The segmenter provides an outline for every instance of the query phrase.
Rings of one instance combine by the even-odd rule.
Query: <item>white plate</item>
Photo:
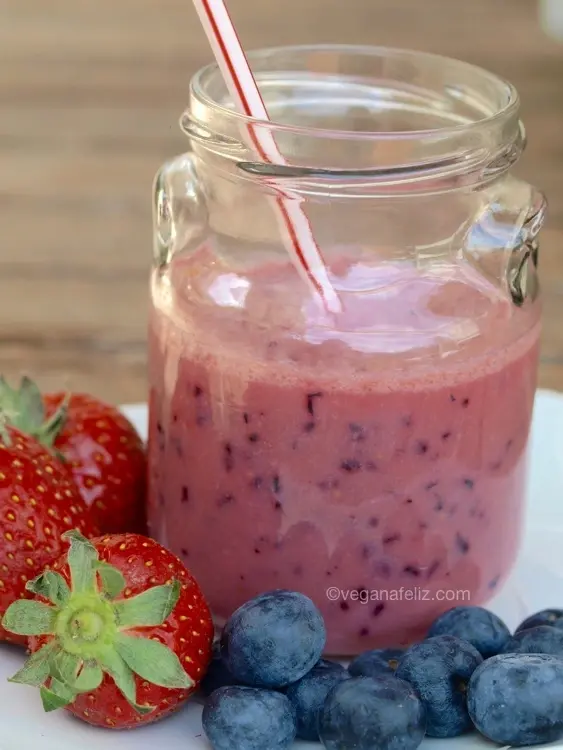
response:
[[[529,503],[525,537],[519,561],[509,582],[490,606],[513,627],[529,613],[547,606],[563,606],[563,395],[545,391],[538,393],[533,426],[531,471],[528,492]],[[129,732],[118,732],[93,728],[71,717],[63,711],[47,714],[43,713],[36,689],[25,686],[9,684],[6,679],[18,669],[22,661],[21,651],[3,645],[0,649],[0,750],[145,750],[154,750],[155,745],[168,750],[210,750],[203,735],[200,722],[201,706],[194,702],[174,716],[158,724]],[[456,750],[484,750],[493,746],[475,734],[447,742],[447,747]],[[147,413],[144,404],[123,407],[144,437],[146,434]],[[425,740],[420,750],[445,750],[445,740]],[[314,743],[295,743],[295,750],[312,750]]]

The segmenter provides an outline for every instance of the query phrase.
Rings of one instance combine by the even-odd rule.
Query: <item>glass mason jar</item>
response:
[[[262,163],[248,144],[250,120],[235,112],[216,65],[205,68],[192,80],[189,106],[180,122],[192,149],[162,166],[155,183],[155,236],[150,333],[150,521],[152,534],[184,560],[199,581],[219,622],[251,596],[276,588],[296,589],[312,597],[326,617],[329,653],[353,654],[368,648],[407,642],[422,635],[434,616],[458,603],[484,603],[507,577],[518,549],[524,504],[527,445],[535,391],[540,327],[536,237],[544,217],[544,196],[509,173],[525,146],[517,93],[510,84],[472,65],[428,54],[376,48],[313,46],[260,51],[249,56],[272,121],[254,126],[271,129],[287,166]],[[288,256],[273,205],[278,196],[301,203],[344,309],[336,315],[324,312]]]

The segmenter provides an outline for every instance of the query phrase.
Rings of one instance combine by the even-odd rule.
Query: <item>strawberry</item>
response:
[[[14,426],[32,435],[48,447],[54,447],[67,463],[86,505],[90,508],[93,519],[101,533],[146,532],[145,504],[146,486],[146,457],[143,444],[133,425],[115,408],[87,394],[73,393],[68,396],[62,393],[47,394],[43,397],[35,384],[24,376],[18,390],[12,388],[0,377],[0,406]]]
[[[32,595],[26,589],[27,582],[37,576],[46,565],[58,557],[66,547],[60,536],[65,532],[77,527],[87,535],[95,534],[95,529],[75,485],[64,466],[44,447],[31,437],[5,425],[0,432],[0,618],[13,601]],[[24,637],[8,633],[0,626],[0,639],[25,645],[28,640]]]
[[[212,655],[213,626],[209,610],[197,583],[177,558],[153,540],[136,534],[111,535],[87,541],[78,531],[65,533],[71,548],[48,570],[27,585],[36,596],[34,600],[14,602],[3,617],[3,628],[17,634],[29,636],[31,658],[11,680],[40,687],[44,710],[49,711],[63,707],[90,724],[118,729],[131,728],[157,720],[176,710],[194,690],[204,674]]]

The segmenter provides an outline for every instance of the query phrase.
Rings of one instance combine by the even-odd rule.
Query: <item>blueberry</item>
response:
[[[563,610],[559,609],[546,609],[533,614],[525,619],[517,628],[515,633],[541,625],[548,625],[558,627],[563,627]]]
[[[316,664],[313,669],[322,668],[325,670],[334,670],[340,673],[347,671],[345,667],[340,663],[327,659],[322,658]]]
[[[202,717],[203,729],[214,750],[232,750],[236,748],[243,750],[284,750],[290,747],[296,736],[296,725],[293,707],[284,694],[266,690],[240,686],[225,686],[213,692],[204,706]]]
[[[563,630],[546,625],[542,625],[518,632],[508,641],[503,650],[503,653],[533,654],[547,654],[555,656],[563,656]]]
[[[563,737],[563,661],[556,657],[542,654],[508,654],[495,656],[485,662],[474,672],[468,687],[468,706],[470,715],[477,729],[488,738],[503,745],[524,746],[556,741]]]
[[[499,617],[491,612],[481,607],[473,606],[460,606],[449,610],[437,618],[430,628],[428,636],[449,635],[455,636],[472,644],[481,654],[484,658],[488,658],[501,652],[511,636],[509,629]]]
[[[421,700],[426,711],[427,723],[427,734],[432,737],[453,737],[458,736],[470,730],[472,725],[467,711],[466,698],[466,686],[473,672],[483,661],[482,656],[471,644],[453,636],[444,635],[430,638],[411,647],[400,660],[396,673],[397,677],[410,683]]]
[[[298,680],[311,670],[321,656],[326,640],[326,633],[323,618],[313,602],[303,594],[284,590],[276,590],[261,595],[247,602],[234,612],[225,625],[221,640],[221,654],[228,668],[239,681],[258,687],[282,687]]]
[[[287,688],[286,694],[295,709],[297,724],[297,738],[319,742],[318,725],[318,715],[330,690],[336,685],[345,679],[349,679],[349,675],[345,668],[335,662],[321,661],[308,673],[298,681]]]
[[[200,684],[200,689],[204,696],[208,696],[214,691],[221,687],[238,685],[243,684],[233,676],[226,665],[221,656],[219,643],[215,642],[213,646],[213,655],[207,671]]]
[[[329,693],[319,715],[319,735],[326,750],[375,750],[415,750],[423,740],[425,729],[425,719],[423,706],[410,685],[394,677],[382,676],[376,679],[368,677],[353,677],[337,684]]]
[[[377,677],[381,675],[391,675],[395,673],[399,661],[405,652],[405,649],[376,649],[363,652],[351,662],[348,668],[349,673],[353,676]]]

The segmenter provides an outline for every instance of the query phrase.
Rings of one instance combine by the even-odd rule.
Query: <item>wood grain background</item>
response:
[[[176,123],[186,101],[191,74],[211,56],[190,0],[0,0],[0,369],[11,377],[29,371],[46,387],[68,386],[89,389],[115,402],[145,400],[147,281],[151,250],[150,186],[160,162],[186,148]],[[563,48],[541,32],[535,0],[353,0],[230,0],[230,7],[246,47],[318,41],[406,46],[464,58],[510,78],[521,92],[530,146],[517,172],[546,191],[550,201],[550,219],[542,237],[541,266],[546,304],[545,329],[540,382],[544,386],[563,390]]]

